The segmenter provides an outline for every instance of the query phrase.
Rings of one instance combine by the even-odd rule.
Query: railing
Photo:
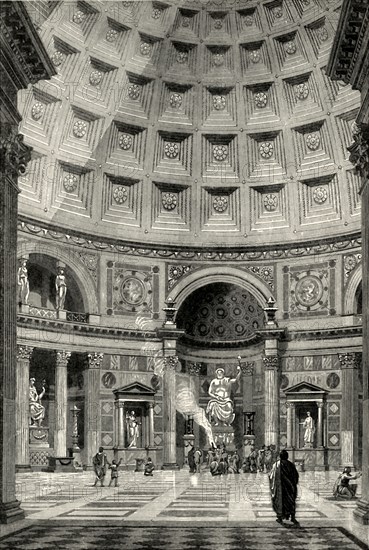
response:
[[[66,320],[69,321],[83,323],[88,323],[89,319],[89,314],[87,313],[71,312],[67,311],[66,316]]]
[[[29,315],[30,315],[47,319],[57,319],[57,311],[55,310],[51,310],[46,308],[30,306],[29,309]]]

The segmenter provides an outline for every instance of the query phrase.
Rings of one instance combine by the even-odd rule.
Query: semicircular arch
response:
[[[351,315],[355,313],[355,297],[358,287],[362,280],[362,266],[360,263],[354,270],[350,278],[346,289],[344,301],[344,311],[343,313],[347,315]]]
[[[20,258],[25,255],[33,254],[44,255],[65,263],[72,272],[73,276],[82,296],[85,312],[94,314],[98,313],[98,305],[97,290],[93,279],[88,269],[71,251],[61,248],[57,248],[50,244],[33,242],[28,241],[19,243],[17,255]]]
[[[250,292],[257,300],[261,307],[265,307],[266,300],[272,296],[274,298],[273,293],[268,285],[250,273],[233,267],[224,267],[220,272],[219,267],[208,267],[194,271],[183,278],[169,293],[167,299],[172,299],[176,304],[177,311],[186,299],[197,289],[213,283],[230,283],[238,286]]]

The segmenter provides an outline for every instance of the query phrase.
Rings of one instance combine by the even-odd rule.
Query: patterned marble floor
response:
[[[247,548],[258,550],[298,548],[324,550],[339,546],[343,550],[354,548],[368,548],[369,537],[366,531],[358,531],[352,521],[352,512],[356,503],[332,500],[332,486],[337,476],[335,472],[301,474],[297,507],[297,515],[302,529],[278,526],[270,501],[268,478],[265,474],[251,474],[231,475],[214,478],[206,471],[194,476],[183,470],[179,472],[157,471],[153,477],[144,477],[142,473],[122,472],[118,487],[93,487],[94,473],[66,474],[25,473],[17,475],[17,495],[26,514],[26,520],[0,528],[0,548],[19,548],[23,549],[44,548],[121,548],[123,536],[125,549],[172,548],[176,550],[192,548],[229,550],[235,548]],[[350,535],[352,528],[357,537]],[[81,536],[76,535],[79,529]]]

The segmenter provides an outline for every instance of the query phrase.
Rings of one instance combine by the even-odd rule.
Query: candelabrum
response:
[[[73,452],[79,452],[80,450],[78,443],[79,434],[78,433],[78,415],[80,411],[76,405],[75,405],[70,409],[72,413],[72,448]]]

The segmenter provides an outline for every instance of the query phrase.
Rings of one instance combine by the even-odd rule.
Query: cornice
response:
[[[275,245],[255,245],[235,247],[230,246],[218,247],[205,246],[201,247],[184,247],[179,248],[173,245],[133,243],[118,239],[105,239],[99,240],[94,236],[72,230],[66,230],[45,222],[35,221],[20,214],[17,227],[20,232],[50,240],[58,243],[76,246],[84,249],[97,250],[140,257],[145,257],[161,259],[221,262],[239,261],[244,262],[285,259],[304,257],[312,257],[323,254],[361,248],[361,232],[355,232],[346,236],[337,236],[314,240],[303,243],[286,243]]]
[[[355,325],[357,326],[345,327],[330,328],[324,329],[320,329],[289,331],[286,332],[286,341],[301,340],[325,340],[331,338],[344,338],[356,336],[362,336],[362,325]]]

